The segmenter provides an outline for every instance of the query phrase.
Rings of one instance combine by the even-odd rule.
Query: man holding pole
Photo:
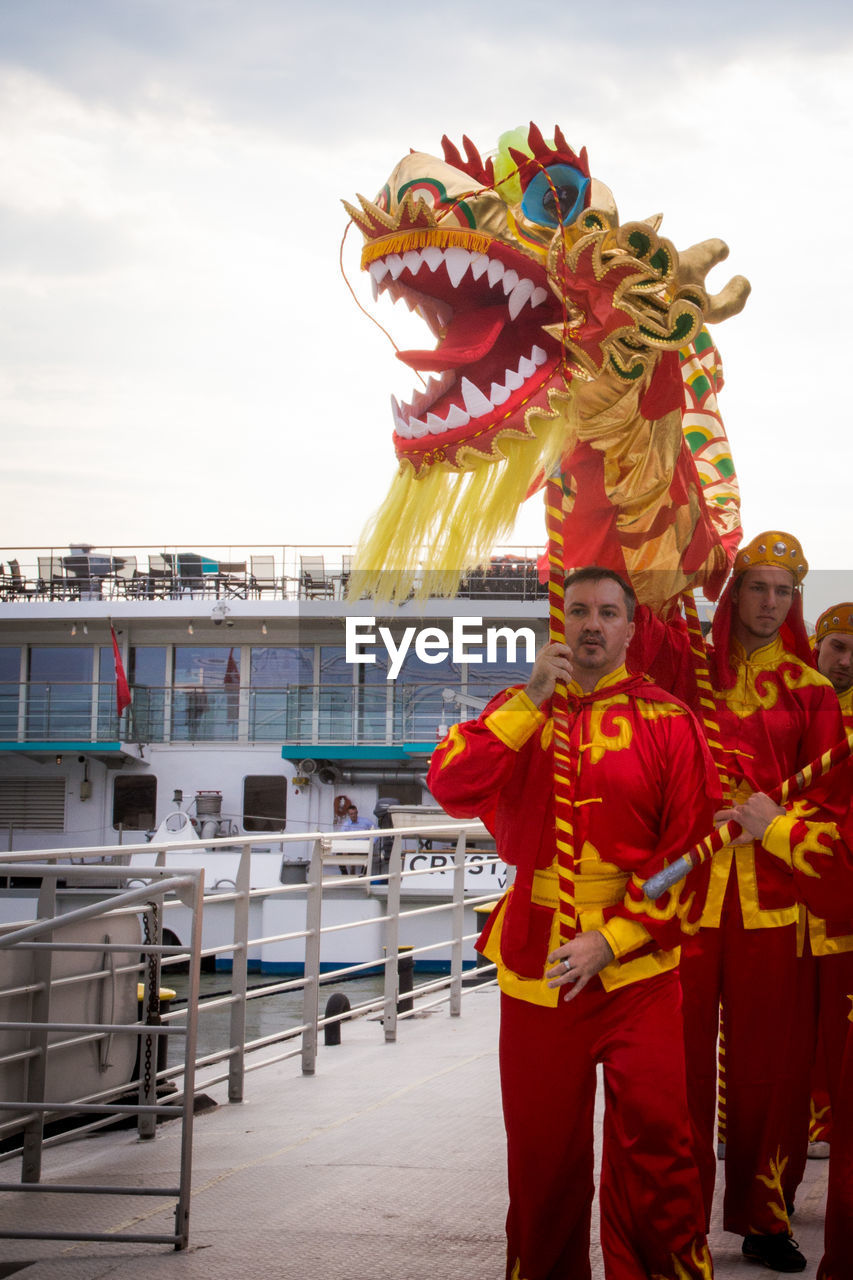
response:
[[[802,1055],[795,1054],[798,902],[791,878],[764,847],[746,833],[714,855],[697,944],[682,962],[688,1091],[707,1215],[710,1219],[716,1171],[714,1135],[717,1095],[717,1044],[721,1006],[726,1058],[726,1126],[724,1228],[743,1237],[743,1255],[780,1272],[800,1272],[807,1264],[791,1237],[782,1176],[790,1156],[790,1112],[802,1094]],[[717,757],[731,804],[738,805],[755,792],[767,792],[835,744],[843,736],[839,709],[830,683],[814,669],[803,620],[800,590],[808,566],[798,541],[788,533],[767,530],[739,551],[713,620],[709,697],[716,722]],[[636,657],[666,686],[682,674],[687,654],[678,651],[678,633],[646,615]]]
[[[732,810],[732,817],[773,855],[792,880],[799,897],[826,927],[836,920],[845,928],[853,916],[853,811],[849,810],[840,830],[835,822],[825,820],[831,810],[833,793],[849,800],[853,766],[848,760],[823,784],[798,805],[781,808],[763,793],[756,793]],[[842,1020],[844,1046],[832,1095],[832,1135],[825,1226],[825,1251],[817,1272],[818,1280],[848,1280],[853,1254],[853,1027],[849,1021],[851,990],[844,1003],[847,1017]],[[816,795],[822,800],[822,813],[813,802]]]
[[[682,934],[694,928],[702,905],[694,876],[653,905],[641,893],[644,880],[707,831],[715,803],[712,765],[700,728],[686,707],[625,667],[626,648],[633,631],[634,594],[611,570],[591,568],[570,573],[564,586],[565,643],[551,642],[538,655],[528,684],[495,697],[478,720],[454,726],[433,755],[428,782],[433,795],[456,817],[480,817],[495,834],[499,855],[516,868],[515,882],[487,922],[478,946],[497,966],[502,995],[500,1049],[501,1081],[508,1147],[507,1280],[586,1280],[590,1273],[589,1238],[593,1189],[593,1115],[597,1064],[605,1069],[605,1122],[600,1191],[602,1247],[607,1277],[618,1280],[649,1276],[701,1280],[712,1277],[700,1187],[691,1151],[677,967]],[[565,682],[567,712],[563,716],[557,682]]]

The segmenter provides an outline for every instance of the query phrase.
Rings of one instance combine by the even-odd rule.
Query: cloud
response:
[[[337,269],[345,218],[339,198],[373,194],[409,146],[437,153],[442,133],[468,134],[486,151],[506,127],[534,118],[547,131],[557,121],[613,190],[625,219],[665,211],[663,230],[679,248],[714,234],[728,240],[733,254],[712,279],[741,270],[755,286],[746,311],[716,332],[728,376],[722,405],[743,484],[745,521],[751,533],[787,514],[818,565],[841,539],[850,451],[836,431],[844,395],[832,361],[851,344],[843,302],[852,282],[838,232],[850,202],[851,20],[845,7],[721,3],[688,23],[682,6],[614,3],[592,15],[588,6],[452,4],[306,7],[275,2],[33,0],[0,7],[0,164],[5,179],[0,219],[0,430],[13,442],[2,484],[8,538],[64,543],[69,529],[103,542],[215,535],[220,541],[353,541],[394,472],[388,397],[411,390],[411,374],[396,361],[387,341],[355,308]],[[343,257],[359,296],[374,310],[358,270],[359,236],[350,232]],[[541,506],[533,499],[518,528],[525,543],[542,541]],[[395,336],[409,332],[412,318],[379,309]]]

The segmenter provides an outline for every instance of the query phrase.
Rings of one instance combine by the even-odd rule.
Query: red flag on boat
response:
[[[124,709],[132,702],[128,683],[115,631],[112,626],[110,627],[114,658],[116,685],[116,701],[118,717],[120,718]]]

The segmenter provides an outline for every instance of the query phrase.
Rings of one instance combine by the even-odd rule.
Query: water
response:
[[[246,1009],[246,1040],[251,1041],[303,1024],[303,990],[295,989],[249,1000]],[[206,1008],[206,1003],[216,996],[228,996],[231,990],[229,972],[201,974],[197,1052],[198,1058],[222,1049],[228,1045],[231,1005]],[[320,1009],[322,1013],[330,996],[335,992],[342,992],[349,999],[351,1007],[383,997],[385,979],[381,974],[323,983],[320,988]],[[186,1008],[188,977],[185,973],[171,973],[166,969],[161,982],[177,992],[172,1009]],[[168,1066],[179,1066],[183,1060],[183,1037],[171,1036],[169,1040]],[[273,980],[255,975],[249,982],[249,989],[259,989],[273,984]],[[381,1009],[367,1016],[381,1016]],[[284,974],[278,981],[289,980]]]

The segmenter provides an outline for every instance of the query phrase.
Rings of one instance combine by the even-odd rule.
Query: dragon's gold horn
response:
[[[679,254],[677,277],[680,289],[694,294],[702,307],[705,321],[709,323],[719,322],[739,313],[743,308],[752,288],[744,276],[735,276],[716,294],[707,294],[705,278],[712,268],[728,257],[729,248],[720,238],[713,238],[699,243]]]

